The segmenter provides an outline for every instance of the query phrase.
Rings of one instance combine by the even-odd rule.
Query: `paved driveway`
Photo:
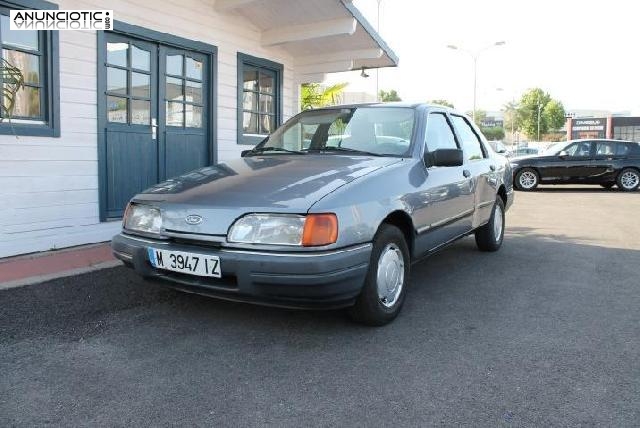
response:
[[[335,425],[343,426],[514,425],[544,426],[564,425],[637,426],[640,416],[640,192],[632,194],[589,188],[581,190],[566,188],[519,194],[507,220],[509,232],[501,251],[495,254],[479,253],[470,237],[414,268],[411,289],[403,313],[392,325],[376,329],[354,325],[340,312],[297,312],[230,303],[175,292],[143,282],[126,269],[117,268],[23,288],[0,291],[0,425],[131,425],[278,426]]]

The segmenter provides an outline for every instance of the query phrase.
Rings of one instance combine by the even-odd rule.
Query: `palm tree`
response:
[[[520,122],[519,105],[513,100],[504,105],[505,119],[505,128],[508,121],[511,134],[511,143],[514,144],[514,137],[515,131],[519,130],[520,126],[519,120]]]
[[[340,95],[348,83],[344,82],[345,83],[339,83],[328,87],[324,87],[317,83],[301,84],[301,110],[306,110],[312,108],[317,108],[332,105],[337,105],[340,101]]]
[[[0,74],[3,81],[1,110],[0,123],[7,117],[10,121],[14,109],[17,93],[24,85],[24,78],[19,68],[18,68],[2,58],[0,64]]]

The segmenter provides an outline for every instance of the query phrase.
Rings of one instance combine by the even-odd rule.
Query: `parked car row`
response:
[[[557,143],[549,148],[539,155],[511,158],[510,162],[513,169],[515,187],[520,190],[529,191],[534,189],[541,184],[598,184],[606,188],[615,186],[624,191],[635,191],[640,185],[640,143],[628,141],[601,139],[583,139]]]

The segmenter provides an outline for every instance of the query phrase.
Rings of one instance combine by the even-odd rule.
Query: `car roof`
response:
[[[434,109],[443,110],[458,114],[464,114],[459,111],[443,105],[426,103],[413,103],[400,101],[398,102],[381,102],[361,103],[343,104],[311,109],[312,110],[327,110],[343,108],[357,108],[362,107],[385,108],[391,107],[419,109]]]
[[[633,141],[627,140],[614,139],[600,138],[585,138],[581,139],[577,139],[565,141],[568,143],[581,142],[601,141],[604,142],[631,143],[640,144]]]

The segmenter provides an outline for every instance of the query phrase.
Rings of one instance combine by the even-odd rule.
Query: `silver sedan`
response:
[[[441,106],[398,104],[342,106],[302,112],[285,123],[256,147],[243,153],[241,158],[190,172],[157,185],[133,197],[125,213],[122,232],[112,239],[113,253],[144,277],[162,279],[175,288],[225,299],[286,307],[347,308],[355,320],[372,325],[384,325],[396,317],[405,299],[412,263],[432,254],[460,238],[474,233],[480,251],[497,251],[503,241],[505,212],[513,201],[512,171],[507,160],[493,151],[475,125],[466,116]]]

